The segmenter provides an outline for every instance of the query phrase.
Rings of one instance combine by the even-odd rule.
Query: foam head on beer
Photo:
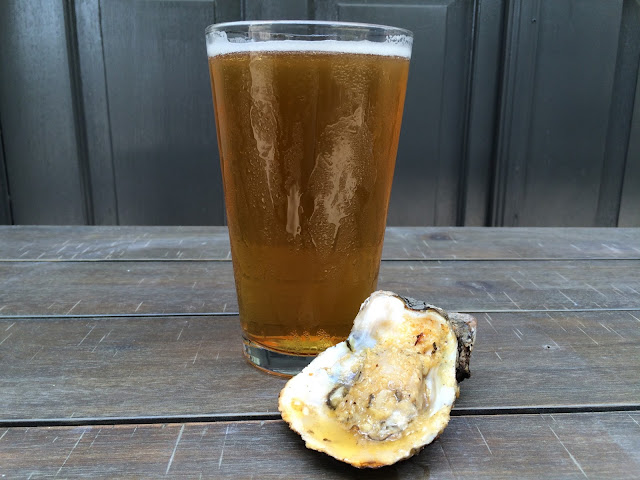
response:
[[[388,35],[383,42],[376,42],[367,40],[353,41],[331,40],[272,40],[260,41],[241,39],[229,39],[225,31],[216,31],[207,36],[207,52],[209,57],[231,53],[248,52],[309,52],[344,53],[404,57],[410,60],[411,54],[412,38],[404,35]]]

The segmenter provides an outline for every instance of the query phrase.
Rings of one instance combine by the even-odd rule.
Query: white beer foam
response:
[[[324,40],[290,40],[244,41],[229,41],[225,32],[218,31],[207,34],[207,52],[209,57],[240,52],[317,52],[362,54],[411,58],[412,38],[404,35],[395,35],[387,37],[386,42],[374,42],[366,40],[356,41]]]

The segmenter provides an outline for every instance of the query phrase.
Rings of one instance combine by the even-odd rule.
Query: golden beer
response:
[[[387,212],[400,129],[410,57],[397,49],[362,41],[359,49],[349,48],[348,42],[293,41],[283,46],[281,41],[262,42],[256,51],[250,45],[237,50],[209,48],[209,61],[232,256],[241,323],[246,342],[277,352],[295,355],[313,355],[346,338],[362,301],[376,288]]]

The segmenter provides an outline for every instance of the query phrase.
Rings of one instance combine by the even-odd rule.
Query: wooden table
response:
[[[429,301],[448,309],[475,313],[479,326],[469,380],[464,381],[449,425],[442,437],[409,461],[375,471],[359,471],[303,447],[303,442],[280,421],[276,400],[285,380],[259,372],[243,360],[227,233],[225,228],[131,227],[0,227],[0,478],[88,477],[265,478],[640,478],[640,229],[555,229],[391,228],[387,231],[379,287]]]

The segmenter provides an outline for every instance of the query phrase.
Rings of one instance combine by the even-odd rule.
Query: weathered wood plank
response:
[[[378,470],[357,470],[320,453],[305,449],[301,440],[280,421],[261,421],[151,425],[39,428],[11,428],[0,432],[0,462],[4,473],[13,478],[72,477],[100,477],[129,476],[189,478],[307,478],[439,479],[444,478],[637,478],[640,473],[640,413],[627,413],[485,416],[455,417],[438,440],[409,460]]]
[[[231,262],[152,262],[0,262],[0,317],[15,315],[28,316],[55,315],[199,314],[232,313],[238,310]],[[606,309],[640,309],[640,260],[585,260],[572,262],[560,261],[424,261],[418,262],[384,261],[381,266],[378,287],[425,300],[451,310],[468,311],[484,311]]]
[[[449,228],[426,227],[390,227],[386,232],[383,259],[435,259],[561,259],[565,260],[587,258],[640,258],[640,229],[574,228],[487,228],[479,227]]]
[[[227,227],[159,227],[137,226],[117,227],[17,226],[15,227],[0,227],[0,261],[15,259],[20,260],[76,260],[80,261],[113,260],[208,260],[231,259]]]
[[[383,259],[561,259],[604,258],[640,258],[640,228],[621,229],[599,228],[480,228],[430,227],[389,227],[386,231]],[[230,260],[228,233],[227,227],[104,227],[32,226],[0,227],[0,261],[13,260],[180,260]]]
[[[277,398],[285,380],[259,372],[244,361],[241,348],[238,317],[196,317],[160,318],[48,319],[1,320],[0,328],[0,420],[97,418],[151,416],[194,416],[246,414],[277,414]],[[471,364],[472,377],[461,384],[461,395],[455,406],[461,412],[504,409],[640,405],[640,312],[569,312],[565,314],[528,313],[478,314],[478,337]]]

